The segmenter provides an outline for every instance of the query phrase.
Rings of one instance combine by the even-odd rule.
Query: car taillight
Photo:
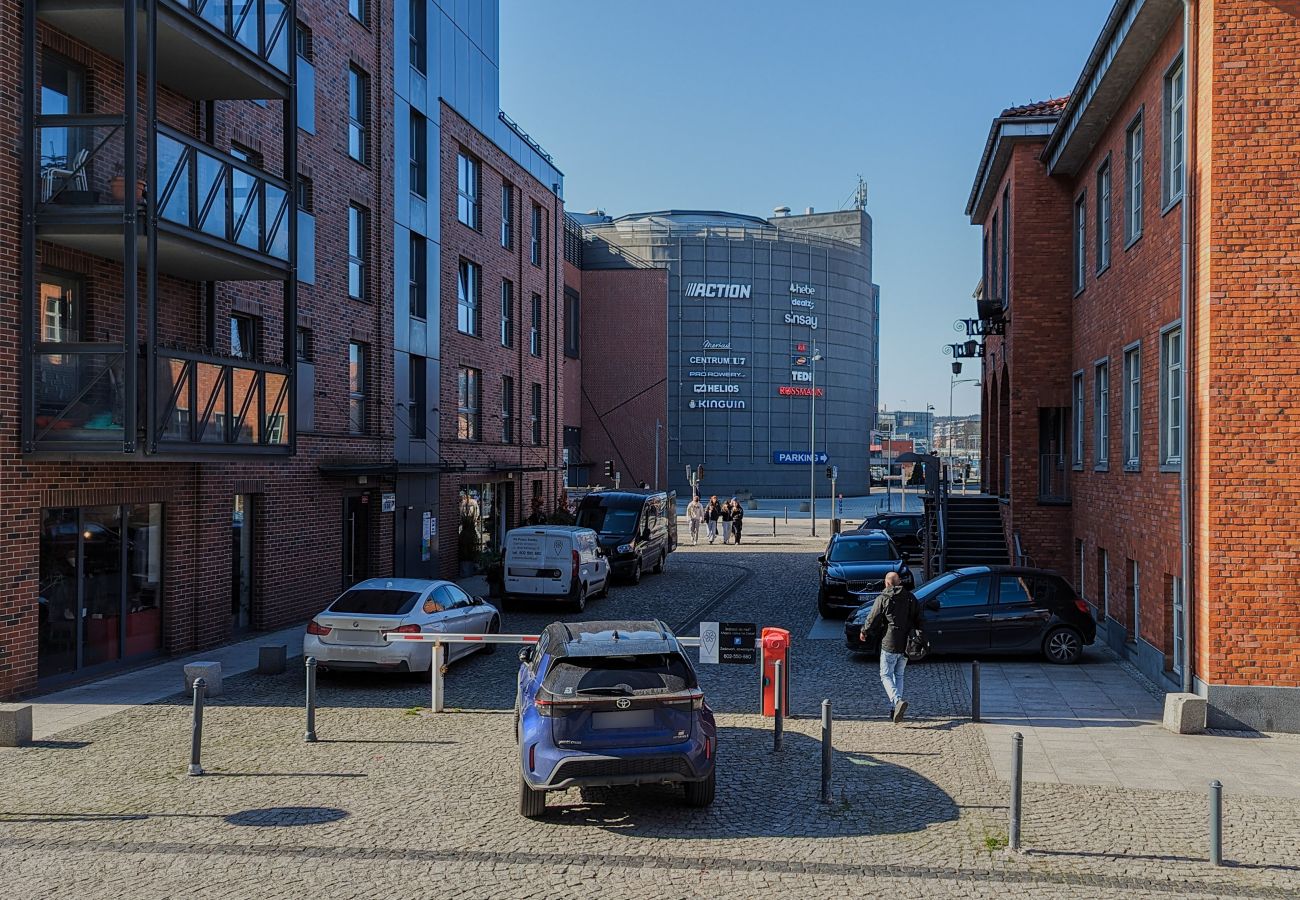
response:
[[[406,624],[390,630],[393,633],[401,633],[405,634],[420,633],[422,629],[420,625],[416,624]]]
[[[329,634],[332,628],[321,625],[314,620],[313,620],[308,623],[307,630],[307,634],[319,636],[324,636]]]
[[[1076,597],[1075,602],[1076,607],[1078,608],[1080,612],[1086,615],[1092,615],[1089,607],[1085,600]]]
[[[534,705],[539,715],[546,717],[550,717],[554,715],[554,701],[541,699],[534,700]]]
[[[578,551],[574,550],[572,553],[572,580],[575,584],[579,579],[580,559],[580,555]]]

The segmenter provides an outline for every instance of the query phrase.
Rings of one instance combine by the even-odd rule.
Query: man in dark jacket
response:
[[[910,590],[902,586],[900,574],[891,571],[885,578],[885,590],[877,596],[860,633],[860,639],[864,641],[871,635],[882,631],[879,668],[880,678],[892,707],[892,720],[897,724],[903,720],[908,704],[903,695],[904,673],[907,662],[905,652],[910,632],[919,624],[920,608],[917,600]]]
[[[741,541],[741,536],[744,514],[743,505],[738,501],[733,498],[732,503],[732,524],[731,528],[734,538],[734,542],[738,545]]]

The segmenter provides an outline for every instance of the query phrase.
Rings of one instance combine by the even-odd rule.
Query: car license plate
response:
[[[598,729],[633,728],[645,728],[654,726],[655,717],[653,709],[640,709],[638,710],[623,710],[596,712],[592,714],[592,727]]]

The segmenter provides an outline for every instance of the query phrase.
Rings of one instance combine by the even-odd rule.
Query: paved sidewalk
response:
[[[1013,732],[1024,734],[1024,777],[1029,782],[1205,792],[1209,781],[1220,779],[1227,794],[1300,798],[1300,735],[1220,731],[1199,735],[1176,735],[1161,728],[1163,701],[1118,663],[1091,649],[1079,665],[1065,667],[1035,662],[1007,661],[981,665],[981,707],[984,732],[996,774],[1005,781],[1010,778]],[[965,665],[966,679],[969,688],[970,666]]]
[[[43,740],[62,731],[98,720],[138,705],[154,702],[184,690],[184,665],[196,661],[219,661],[222,665],[223,679],[255,670],[258,663],[258,647],[268,644],[287,644],[289,657],[300,656],[305,625],[299,625],[272,632],[256,634],[246,640],[61,691],[39,696],[30,700],[33,710],[33,739]]]

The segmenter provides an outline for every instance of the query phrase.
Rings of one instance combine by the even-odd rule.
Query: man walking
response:
[[[878,595],[860,632],[860,640],[866,641],[869,635],[882,632],[879,669],[881,681],[892,707],[892,722],[902,723],[909,703],[904,698],[904,672],[908,660],[905,652],[909,635],[919,622],[920,610],[918,602],[911,591],[902,586],[900,574],[890,571],[885,578],[885,590]]]
[[[698,495],[693,495],[692,499],[688,505],[686,510],[690,528],[692,544],[698,544],[699,533],[700,525],[703,520],[704,514],[704,509],[701,503]]]

